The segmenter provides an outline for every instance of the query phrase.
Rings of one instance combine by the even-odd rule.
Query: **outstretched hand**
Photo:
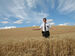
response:
[[[54,31],[56,31],[56,28],[54,28]]]

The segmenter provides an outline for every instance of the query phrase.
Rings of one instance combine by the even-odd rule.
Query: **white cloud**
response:
[[[7,26],[3,27],[0,27],[0,29],[9,29],[16,28],[16,26]]]
[[[11,16],[15,17],[19,15],[22,19],[23,18],[26,16],[27,16],[27,15],[24,9],[25,8],[24,1],[25,0],[12,0],[8,1],[10,0],[7,0],[3,1],[4,2],[0,1],[1,2],[3,2],[1,3],[0,3],[1,7],[0,5],[0,15],[7,17],[11,17]]]
[[[27,11],[25,5],[24,5],[24,0],[13,0],[14,5],[11,6],[9,9],[10,9],[10,11],[13,13],[14,16],[19,17],[23,19],[27,16],[27,13],[25,12]],[[11,7],[13,7],[12,9]],[[24,10],[25,9],[25,10]],[[25,11],[26,10],[26,11]]]
[[[59,26],[64,26],[64,24],[59,24]]]
[[[42,0],[37,1],[39,0],[9,0],[11,1],[7,0],[8,1],[4,2],[1,4],[0,5],[3,5],[6,7],[0,6],[1,9],[0,10],[1,14],[0,12],[0,14],[9,18],[12,17],[16,17],[21,19],[18,20],[13,22],[12,20],[12,22],[15,24],[22,24],[24,21],[25,20],[27,24],[28,23],[31,23],[40,24],[41,20],[45,17],[49,16],[49,14],[45,12],[49,11],[46,9],[50,8],[45,4],[46,3]],[[40,7],[40,8],[39,12],[35,11],[34,12],[32,8],[36,8],[37,3]],[[53,8],[55,4],[53,3],[55,3],[54,0],[52,0],[52,8]],[[2,10],[2,9],[6,9],[7,10]],[[27,19],[30,21],[26,21]],[[52,19],[48,20],[51,21],[51,20]],[[11,21],[11,19],[9,20]],[[49,1],[50,0],[48,0],[48,1]],[[4,4],[4,3],[5,3],[6,4]],[[2,11],[3,12],[1,12],[1,11]]]
[[[59,24],[59,26],[67,26],[71,23],[65,23],[63,24]]]
[[[56,24],[53,22],[50,23],[51,26]]]
[[[36,7],[36,1],[38,0],[26,0],[29,7]]]
[[[12,23],[17,24],[22,24],[23,23],[23,19],[20,19],[14,22]]]
[[[36,27],[36,25],[31,26],[34,27]]]
[[[51,0],[52,6],[53,9],[55,6],[55,0]]]
[[[57,0],[59,1],[59,5],[57,9],[61,12],[64,13],[69,13],[75,11],[75,0]]]
[[[27,24],[31,23],[29,22],[31,21],[26,21]]]
[[[3,18],[4,20],[8,20],[8,18]]]
[[[48,14],[44,12],[44,10],[39,10],[43,12],[37,12],[32,10],[32,7],[36,7],[37,2],[42,7],[45,9],[46,6],[44,6],[44,2],[42,3],[41,2],[43,2],[41,1],[41,2],[37,0],[11,0],[10,2],[9,0],[6,1],[5,2],[2,2],[2,4],[0,4],[1,6],[0,7],[1,8],[0,11],[1,12],[0,15],[6,16],[7,18],[10,18],[10,17],[17,17],[17,18],[20,18],[21,20],[18,20],[13,23],[20,24],[23,22],[23,20],[26,20],[28,19],[31,20],[31,22],[34,21],[34,20],[38,22],[35,22],[35,23],[40,22],[41,19],[48,16]],[[5,7],[2,6],[3,4]],[[4,8],[5,10],[3,10]],[[46,12],[47,10],[45,10]],[[28,7],[28,6],[30,6]],[[29,7],[31,7],[29,8]],[[11,19],[10,20],[11,21]],[[11,5],[11,6],[10,5]],[[31,19],[32,19],[32,20]]]
[[[47,24],[48,22],[51,26],[54,25],[55,25],[55,22],[54,24],[53,19],[47,19]]]
[[[16,15],[17,18],[23,19],[25,18],[21,15]]]
[[[6,24],[10,22],[7,21],[1,21],[0,23]]]
[[[40,12],[36,15],[40,16],[47,17],[48,15],[49,14],[42,12]]]
[[[47,21],[48,23],[53,21],[53,19],[47,19]]]
[[[43,18],[44,18],[48,16],[48,14],[42,12],[38,12],[38,13],[37,12],[33,12],[33,16],[32,16],[32,19],[30,19],[31,20],[31,23],[40,24]],[[30,18],[31,18],[31,17]]]

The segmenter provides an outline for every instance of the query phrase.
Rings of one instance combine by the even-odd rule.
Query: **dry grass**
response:
[[[32,27],[26,28],[20,28],[14,29],[4,30],[0,30],[0,56],[75,56],[75,37],[74,39],[75,35],[75,27],[73,26],[66,26],[64,27],[60,26],[62,27],[56,26],[57,31],[56,29],[56,31],[51,30],[51,37],[49,38],[43,38],[41,35],[41,31],[34,31],[33,32]]]

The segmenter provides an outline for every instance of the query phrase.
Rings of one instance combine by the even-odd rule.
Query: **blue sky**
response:
[[[48,19],[53,21],[50,23],[54,23],[56,25],[75,25],[75,0],[0,0],[0,27],[10,26],[23,27],[27,27],[35,25],[38,26],[42,23],[42,18],[46,17]]]

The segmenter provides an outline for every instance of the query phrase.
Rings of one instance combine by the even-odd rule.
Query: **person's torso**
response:
[[[45,24],[43,22],[42,27],[42,31],[49,31],[50,27],[50,25],[46,23],[46,30],[45,28]]]

